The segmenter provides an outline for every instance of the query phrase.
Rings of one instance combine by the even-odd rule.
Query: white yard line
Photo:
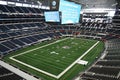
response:
[[[28,53],[36,50],[50,45],[63,41],[69,38],[64,38],[66,39],[59,40],[54,42],[40,47],[26,51],[22,53],[15,55],[11,57],[10,58],[10,59],[19,63],[26,66],[35,70],[43,73],[52,77],[56,78],[57,76],[49,73],[45,71],[44,71],[32,66],[20,61],[14,58],[15,57]]]
[[[49,44],[36,48],[29,50],[19,54],[12,56],[13,57],[14,57],[28,53],[39,49],[53,44],[63,41],[69,38],[64,38],[66,39],[59,40]]]
[[[71,68],[81,59],[91,50],[99,43],[99,41],[97,42],[90,48],[81,56],[68,67],[62,72],[57,76],[57,80],[59,78]]]
[[[21,64],[33,69],[40,72],[50,76],[56,78],[57,76],[47,72],[39,69],[39,68],[34,67],[25,63],[15,59],[11,57],[9,58]]]
[[[69,66],[62,72],[58,75],[57,76],[42,70],[32,66],[20,61],[13,58],[14,57],[24,54],[29,53],[27,52],[31,52],[38,49],[51,45],[57,43],[61,41],[63,41],[69,38],[65,38],[65,39],[60,40],[53,43],[48,44],[34,49],[21,53],[11,57],[9,58],[15,61],[28,67],[38,71],[45,74],[55,78],[58,79],[64,74],[71,68],[81,59],[91,50],[99,43],[99,41],[97,42],[90,48],[81,56]]]

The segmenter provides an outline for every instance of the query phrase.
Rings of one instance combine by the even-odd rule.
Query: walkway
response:
[[[0,65],[14,73],[24,78],[24,79],[31,80],[41,80],[39,79],[38,79],[20,70],[4,62],[0,60]]]

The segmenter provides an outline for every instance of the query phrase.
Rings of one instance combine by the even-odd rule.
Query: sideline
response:
[[[51,45],[57,43],[61,41],[63,41],[69,38],[64,38],[66,39],[59,40],[49,44],[36,48],[22,53],[16,55],[9,58],[12,60],[24,65],[35,70],[45,74],[47,75],[55,78],[58,79],[64,74],[71,68],[81,59],[91,50],[101,41],[98,41],[91,47],[81,56],[76,60],[62,72],[58,75],[54,75],[50,73],[37,68],[33,66],[32,66],[20,61],[13,58],[14,57],[24,54],[29,53],[27,52],[31,52],[38,49]]]
[[[100,42],[98,41],[90,48],[81,56],[68,67],[62,72],[57,76],[57,80],[59,78],[71,68],[81,59],[91,50]]]
[[[19,54],[12,56],[12,58],[17,56],[25,54],[36,50],[50,45],[63,41],[69,38],[65,38],[65,39],[55,41],[55,42],[42,46],[41,46],[37,48],[32,49]]]

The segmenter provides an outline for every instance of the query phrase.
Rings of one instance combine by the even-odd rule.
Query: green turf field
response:
[[[84,60],[89,62],[88,63],[88,64],[92,64],[90,63],[93,62],[96,56],[98,56],[101,51],[103,50],[103,45],[105,45],[101,42],[99,42],[96,40],[83,39],[77,38],[65,38],[58,40],[48,43],[44,43],[32,46],[18,51],[12,54],[7,56],[4,60],[24,70],[28,71],[28,72],[41,77],[42,78],[44,78],[46,80],[70,80],[79,72],[85,69],[86,68],[82,65],[76,63],[75,61],[78,59]],[[92,49],[89,51],[88,51],[90,48]],[[95,44],[97,45],[95,46],[94,46]],[[86,54],[86,55],[83,54],[87,53]],[[68,76],[72,75],[71,76],[71,77]],[[81,69],[76,69],[79,68]],[[99,43],[97,44],[95,43]],[[92,48],[90,47],[94,47]]]

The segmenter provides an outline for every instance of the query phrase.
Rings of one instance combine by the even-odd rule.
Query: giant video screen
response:
[[[60,22],[60,15],[59,11],[47,11],[45,12],[44,13],[46,23],[47,22]]]
[[[71,2],[63,0],[60,0],[59,9],[60,12],[61,10],[61,24],[69,24],[73,23],[71,24],[78,23],[79,23],[80,16],[81,6],[82,5]]]

